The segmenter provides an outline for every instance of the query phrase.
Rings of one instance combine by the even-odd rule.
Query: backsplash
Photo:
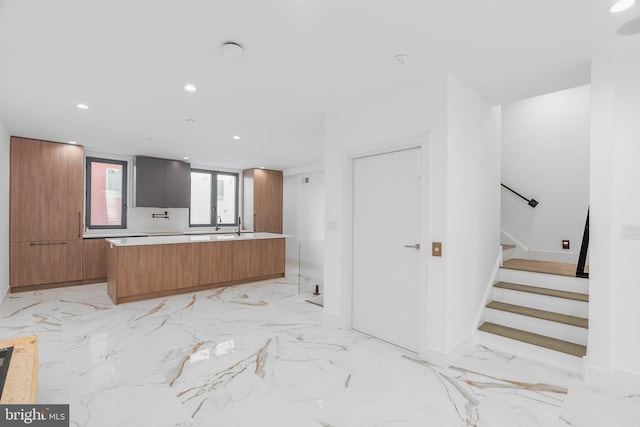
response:
[[[189,230],[189,209],[181,208],[148,208],[138,207],[128,209],[128,218],[127,229],[133,231],[145,232],[174,231],[185,231]],[[163,214],[167,212],[168,219],[162,218],[153,218],[153,214]]]
[[[115,235],[133,233],[176,232],[211,232],[215,231],[215,227],[189,227],[189,209],[181,208],[128,208],[127,225],[126,229],[107,230],[101,229],[95,229],[85,232],[86,237],[93,235]],[[221,231],[235,231],[237,227],[222,227]],[[153,215],[163,215],[166,211],[168,218],[154,218]]]

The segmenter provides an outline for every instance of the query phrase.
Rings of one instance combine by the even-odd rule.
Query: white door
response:
[[[420,149],[416,148],[353,159],[353,276],[352,323],[354,329],[416,352],[419,347],[419,284],[420,268],[419,245],[420,227],[420,192],[419,163]]]

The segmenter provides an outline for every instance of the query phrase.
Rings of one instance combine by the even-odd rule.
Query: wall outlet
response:
[[[563,250],[567,250],[570,249],[570,241],[568,240],[562,240],[562,248]]]

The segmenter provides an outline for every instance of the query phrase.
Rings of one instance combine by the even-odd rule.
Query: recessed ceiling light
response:
[[[609,7],[608,9],[610,13],[619,13],[628,9],[635,5],[636,1],[637,0],[618,0]]]
[[[76,105],[78,109],[87,110],[89,108],[88,105],[80,103]]]
[[[264,166],[260,166],[259,169],[265,169],[265,167]]]
[[[184,160],[188,160],[191,159],[187,156],[183,157]]]
[[[191,84],[188,84],[184,86],[184,89],[189,92],[194,92],[196,91],[196,87],[195,86]]]
[[[75,141],[68,141],[68,144],[76,145],[78,143]]]
[[[240,44],[233,42],[227,42],[222,45],[222,51],[225,58],[231,61],[237,62],[242,60],[244,56],[244,48]]]
[[[234,138],[232,139],[236,140],[240,140],[240,136],[236,135],[232,137]]]

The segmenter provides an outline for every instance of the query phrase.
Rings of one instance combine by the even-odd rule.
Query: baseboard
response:
[[[614,388],[615,383],[615,379],[613,371],[607,371],[599,368],[592,365],[588,364],[588,358],[585,359],[584,374],[584,379],[587,384],[593,385],[601,388],[610,390]]]
[[[10,293],[10,287],[7,287],[7,288],[4,293],[0,296],[0,304],[2,304],[2,303]]]
[[[614,373],[615,387],[620,388],[631,391],[637,393],[640,388],[640,374],[620,369],[614,369]]]
[[[480,324],[484,311],[495,282],[502,263],[502,250],[499,249],[497,259],[489,279],[485,286],[485,290],[482,298],[480,306],[478,307],[475,319],[472,325],[473,328],[470,334],[474,335],[477,333],[477,329]]]
[[[445,351],[429,348],[421,350],[419,354],[420,358],[434,365],[442,367],[449,367],[454,362],[469,351],[475,345],[474,337],[470,336],[450,351]]]
[[[324,308],[322,314],[322,321],[324,326],[330,328],[335,328],[344,329],[344,325],[341,319],[341,317],[329,312]]]

